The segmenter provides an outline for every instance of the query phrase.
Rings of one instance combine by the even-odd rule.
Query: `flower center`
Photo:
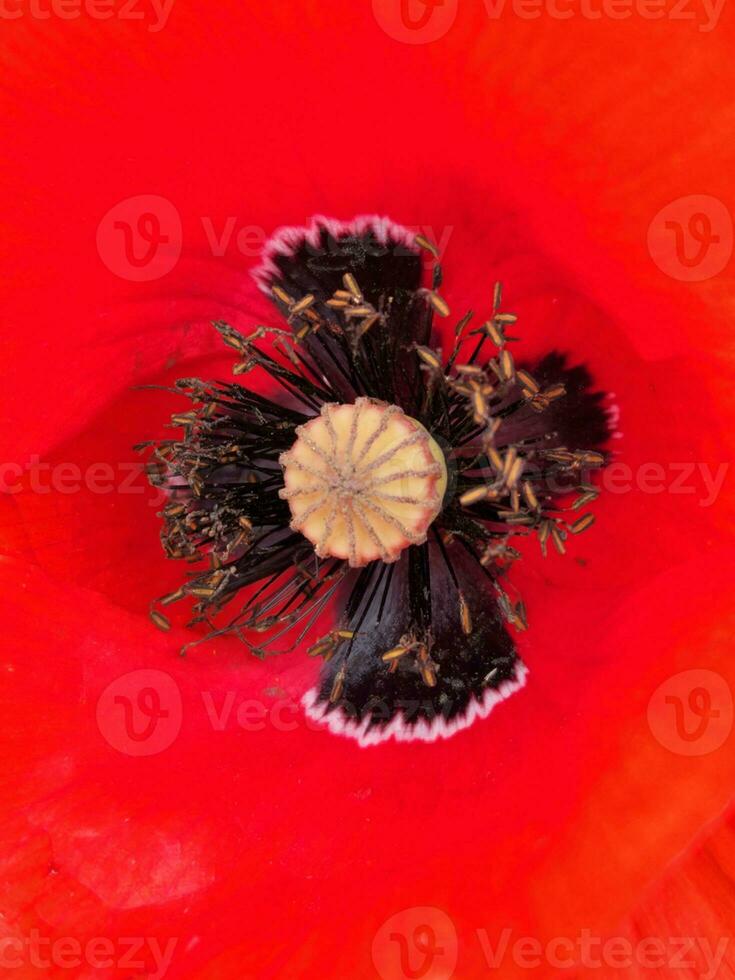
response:
[[[351,567],[361,567],[376,559],[392,563],[408,545],[424,543],[428,529],[440,511],[447,483],[447,470],[443,451],[423,426],[396,406],[359,397],[354,404],[325,404],[320,415],[296,429],[298,438],[290,450],[280,456],[285,487],[279,494],[288,501],[292,516],[291,525],[313,543],[317,555],[348,560]]]

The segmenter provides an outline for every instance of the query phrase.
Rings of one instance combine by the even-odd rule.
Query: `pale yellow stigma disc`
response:
[[[279,495],[288,501],[292,516],[291,527],[301,532],[313,545],[318,556],[345,559],[355,568],[377,559],[392,563],[408,545],[424,543],[428,529],[440,511],[447,483],[445,456],[437,443],[420,423],[404,414],[399,407],[359,397],[354,404],[325,404],[321,414],[296,430],[298,438],[290,450],[280,456],[285,486]]]

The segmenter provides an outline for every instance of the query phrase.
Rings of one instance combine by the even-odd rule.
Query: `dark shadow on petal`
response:
[[[319,311],[320,326],[303,339],[304,348],[337,393],[341,402],[351,402],[361,394],[400,405],[411,415],[417,410],[424,385],[414,347],[429,343],[432,327],[431,310],[425,298],[418,292],[424,278],[424,255],[410,232],[385,219],[367,217],[347,224],[316,218],[309,229],[286,229],[273,238],[263,264],[253,274],[265,292],[278,287],[296,303],[311,294]],[[344,275],[352,275],[366,303],[377,315],[351,318],[349,332],[345,332],[341,313],[324,305],[339,291],[345,289]],[[370,319],[371,325],[364,334],[359,334],[361,325]],[[277,300],[281,311],[288,316],[288,306]]]
[[[557,434],[558,444],[573,449],[604,450],[614,430],[609,411],[605,406],[606,393],[594,390],[594,379],[585,365],[570,366],[567,355],[553,350],[530,368],[531,373],[543,387],[558,383],[565,384],[566,395],[557,401],[553,402],[543,414],[543,419],[548,428]]]
[[[385,729],[399,714],[406,730],[419,723],[449,722],[466,714],[472,702],[483,703],[488,694],[518,679],[520,664],[490,583],[478,564],[456,543],[448,548],[449,559],[466,602],[471,624],[468,634],[464,631],[458,589],[436,544],[410,548],[394,566],[374,565],[366,587],[363,575],[354,586],[351,605],[355,615],[347,621],[350,629],[365,615],[351,645],[347,644],[325,665],[320,678],[317,703],[368,729]],[[430,659],[434,666],[435,687],[425,683],[419,658],[411,651],[392,663],[383,662],[382,655],[418,632],[420,613],[411,599],[411,562],[423,549],[429,558],[429,574],[420,584],[431,588]],[[329,701],[338,674],[344,669],[344,683],[340,697],[334,705]]]

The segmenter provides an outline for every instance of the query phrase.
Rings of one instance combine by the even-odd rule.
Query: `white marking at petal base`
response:
[[[348,235],[362,235],[371,230],[380,244],[385,245],[392,240],[409,248],[417,255],[421,253],[421,248],[415,243],[415,232],[392,221],[387,217],[375,215],[360,215],[348,223],[322,215],[314,215],[307,226],[283,226],[277,229],[264,245],[261,263],[250,272],[261,290],[270,296],[273,280],[278,278],[281,274],[274,260],[273,255],[294,255],[304,241],[316,249],[319,245],[320,230],[325,229],[336,239]]]
[[[608,403],[604,409],[610,430],[610,437],[613,439],[619,439],[623,437],[623,433],[620,429],[620,420],[621,414],[620,407],[614,392],[608,392],[605,399]]]
[[[307,717],[328,729],[331,733],[354,739],[363,748],[376,745],[394,738],[398,742],[422,741],[432,742],[442,739],[448,739],[459,732],[470,727],[476,720],[488,717],[494,707],[525,686],[528,668],[519,660],[516,665],[515,676],[504,681],[495,689],[488,689],[479,701],[474,696],[463,713],[449,720],[437,718],[429,722],[423,719],[413,724],[407,723],[400,712],[385,726],[371,725],[369,717],[357,722],[338,707],[328,711],[328,703],[319,699],[317,688],[312,688],[304,694],[301,702]]]

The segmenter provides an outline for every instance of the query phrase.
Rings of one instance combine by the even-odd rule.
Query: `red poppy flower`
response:
[[[730,434],[728,152],[717,135],[726,128],[730,77],[727,10],[713,27],[704,7],[693,20],[632,2],[626,10],[541,7],[424,8],[379,2],[350,10],[301,2],[284,9],[228,3],[163,7],[40,4],[8,6],[5,107],[12,133],[5,176],[5,379],[3,412],[4,812],[2,956],[16,975],[296,976],[481,976],[495,966],[504,978],[578,963],[580,969],[624,969],[625,946],[595,967],[583,938],[626,940],[640,960],[642,938],[663,940],[659,972],[674,972],[672,938],[694,936],[717,941],[730,924],[720,869],[729,869],[726,829],[702,840],[731,797],[729,621],[731,506],[727,489]],[[223,320],[245,335],[275,314],[249,274],[273,231],[322,213],[342,220],[382,213],[438,244],[449,307],[487,317],[495,281],[502,281],[531,365],[554,349],[589,370],[594,390],[613,394],[619,431],[593,531],[570,541],[566,557],[523,550],[522,583],[530,630],[514,638],[530,682],[499,710],[448,740],[360,746],[311,722],[299,706],[317,671],[302,650],[258,661],[230,636],[176,655],[196,635],[182,626],[161,634],[148,620],[150,598],[178,588],[182,572],[159,549],[161,495],[148,486],[133,444],[167,434],[160,421],[181,408],[179,398],[144,386],[170,386],[180,377],[230,380],[232,363],[210,323]],[[700,942],[695,969],[705,976],[708,959]]]

